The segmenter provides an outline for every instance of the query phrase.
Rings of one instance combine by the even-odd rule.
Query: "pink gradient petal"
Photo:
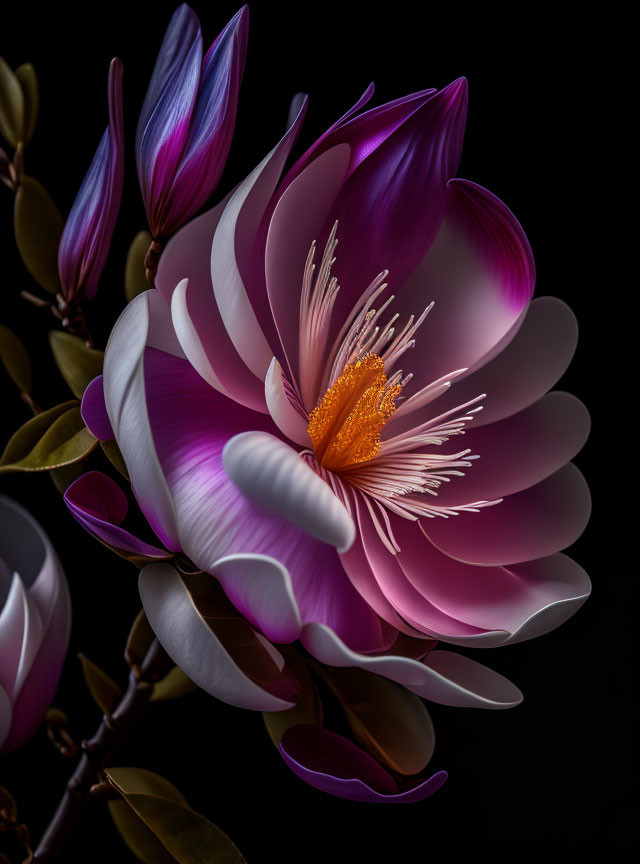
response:
[[[507,497],[499,504],[474,513],[461,513],[453,518],[422,520],[421,526],[425,534],[434,545],[449,556],[469,563],[487,565],[506,565],[548,556],[569,546],[576,541],[587,525],[591,509],[591,501],[587,485],[582,475],[574,465],[570,463],[537,485]]]
[[[397,296],[392,309],[402,323],[412,314],[417,317],[432,300],[436,305],[419,332],[415,348],[403,361],[414,376],[414,388],[418,389],[454,370],[472,366],[508,334],[532,298],[535,281],[535,268],[530,247],[522,228],[508,208],[486,189],[463,179],[448,182],[444,218],[431,248]]]
[[[64,497],[65,501],[75,519],[90,533],[109,545],[121,551],[154,559],[165,559],[169,554],[165,550],[142,541],[119,526],[127,514],[128,506],[126,495],[114,481],[106,475],[93,470],[83,475],[67,488]]]
[[[307,431],[308,421],[292,405],[285,390],[282,375],[282,368],[274,356],[269,367],[265,381],[265,398],[269,412],[275,424],[288,439],[306,448],[312,445]]]
[[[523,411],[495,423],[469,430],[464,437],[464,446],[479,456],[461,479],[456,477],[438,489],[438,503],[445,505],[482,500],[493,500],[528,488],[542,481],[575,457],[585,443],[589,433],[590,421],[586,408],[578,399],[567,393],[555,391],[548,394]],[[452,441],[445,446],[448,451],[456,452],[452,445],[459,443]]]
[[[82,417],[89,431],[100,440],[109,440],[114,438],[113,430],[107,412],[104,398],[103,381],[103,376],[99,375],[90,382],[83,395],[81,406]]]
[[[437,791],[447,779],[446,773],[442,771],[405,791],[401,791],[399,785],[392,775],[363,750],[347,739],[321,727],[307,724],[290,727],[284,734],[279,745],[280,752],[287,764],[296,775],[313,787],[338,797],[375,803],[408,803],[420,801]]]

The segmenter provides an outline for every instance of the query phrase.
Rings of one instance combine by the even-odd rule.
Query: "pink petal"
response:
[[[537,485],[507,497],[499,504],[481,510],[477,513],[463,513],[448,519],[422,520],[421,526],[425,534],[437,548],[460,561],[485,565],[506,565],[548,556],[569,546],[577,540],[588,522],[591,506],[589,491],[584,479],[576,467],[570,463]]]
[[[103,376],[99,375],[91,381],[85,390],[82,398],[81,409],[82,418],[91,433],[100,440],[109,440],[115,438],[107,412],[104,398],[103,381]]]

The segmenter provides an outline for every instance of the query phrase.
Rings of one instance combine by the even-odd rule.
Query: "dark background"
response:
[[[602,49],[612,41],[605,24],[542,14],[518,17],[486,8],[470,14],[454,3],[438,10],[402,2],[375,10],[374,4],[289,4],[259,0],[251,5],[251,34],[235,142],[218,195],[247,174],[282,134],[291,95],[305,89],[312,97],[298,152],[348,108],[374,79],[377,103],[466,75],[470,86],[469,118],[460,174],[488,187],[514,210],[530,238],[537,264],[537,295],[556,294],[571,304],[581,325],[581,340],[572,366],[558,386],[581,396],[595,416],[592,437],[576,461],[591,483],[596,505],[589,529],[570,552],[591,573],[595,590],[585,607],[562,628],[536,641],[475,655],[515,681],[525,693],[524,705],[506,713],[432,706],[438,742],[431,768],[448,770],[450,780],[437,795],[418,805],[380,807],[334,799],[310,788],[292,775],[269,741],[259,715],[226,706],[201,693],[154,707],[114,761],[156,769],[181,789],[191,804],[234,838],[249,863],[430,861],[436,856],[475,853],[476,857],[604,851],[620,861],[633,846],[631,735],[633,680],[626,658],[634,636],[625,619],[634,576],[622,524],[625,505],[616,489],[616,475],[633,469],[632,407],[612,395],[613,382],[627,377],[619,327],[634,312],[631,288],[611,276],[609,266],[617,251],[607,238],[607,227],[620,216],[602,197],[622,166],[603,151],[604,143],[619,134],[607,79],[617,77],[602,61]],[[39,178],[67,214],[106,123],[106,79],[109,59],[116,54],[124,60],[128,158],[124,198],[108,265],[90,313],[91,330],[101,348],[123,303],[123,266],[129,242],[146,223],[136,181],[132,146],[137,115],[173,2],[55,3],[43,8],[25,0],[3,11],[0,52],[13,67],[30,60],[41,78],[41,116],[25,170]],[[55,704],[70,714],[73,732],[83,738],[97,726],[99,713],[84,690],[76,651],[83,651],[123,684],[127,673],[120,650],[139,605],[134,568],[96,544],[71,518],[48,476],[2,476],[0,489],[25,504],[42,524],[59,551],[71,585],[74,607],[72,643]],[[21,336],[33,353],[36,398],[47,407],[69,397],[52,364],[45,337],[54,319],[17,298],[20,289],[37,289],[14,251],[11,227],[12,193],[0,187],[1,319]],[[54,752],[42,731],[18,753],[0,757],[0,782],[12,791],[36,839],[46,824],[72,766]],[[95,803],[69,842],[63,862],[134,861],[112,827],[105,806]],[[30,414],[0,371],[2,444]],[[235,9],[235,4],[194,2],[208,46]]]

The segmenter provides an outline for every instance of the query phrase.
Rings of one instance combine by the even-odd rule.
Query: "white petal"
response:
[[[216,562],[209,572],[218,579],[227,595],[236,608],[258,629],[269,639],[281,643],[293,642],[298,638],[302,624],[289,573],[283,565],[272,557],[256,554],[235,554],[223,558]]]
[[[516,686],[502,676],[482,665],[463,656],[444,651],[432,651],[422,662],[402,656],[381,655],[375,656],[358,654],[347,647],[331,629],[322,624],[311,623],[304,626],[301,637],[302,644],[320,661],[332,666],[355,666],[381,675],[395,681],[423,698],[442,704],[458,707],[476,707],[492,709],[501,709],[513,707],[522,701],[522,695]]]
[[[275,356],[271,362],[265,380],[265,398],[270,415],[280,430],[292,441],[304,447],[309,447],[311,442],[307,430],[308,423],[291,404],[285,393],[282,378],[282,369]]]
[[[239,668],[198,611],[184,583],[172,566],[164,564],[152,564],[142,569],[139,579],[139,590],[147,617],[159,641],[172,659],[197,685],[217,698],[235,706],[255,710],[272,711],[287,710],[292,704],[267,692],[246,676]]]
[[[227,442],[223,451],[223,464],[230,477],[239,489],[252,501],[303,529],[313,536],[336,547],[340,551],[346,551],[355,540],[355,526],[347,510],[328,486],[299,456],[291,447],[267,433],[253,431],[236,435]]]
[[[170,325],[170,312],[157,292],[149,289],[137,297],[124,309],[112,332],[105,353],[103,380],[106,408],[118,443],[124,458],[138,502],[161,540],[172,549],[179,548],[176,517],[171,496],[156,453],[146,407],[144,371],[144,353],[147,345],[151,344],[155,335],[165,336]]]

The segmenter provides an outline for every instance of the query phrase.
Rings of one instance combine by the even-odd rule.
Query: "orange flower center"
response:
[[[339,471],[370,460],[379,452],[381,431],[396,409],[395,401],[403,387],[398,383],[389,386],[383,360],[376,354],[369,354],[359,360],[345,366],[341,374],[309,415],[308,431],[317,461],[329,470]]]

